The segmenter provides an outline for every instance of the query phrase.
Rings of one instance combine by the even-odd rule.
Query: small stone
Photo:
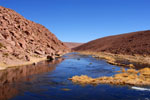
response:
[[[29,56],[27,54],[25,57],[27,61],[30,61],[31,60]]]
[[[20,39],[19,42],[20,46],[25,49],[26,49],[26,43],[24,39]]]
[[[33,65],[37,65],[37,62],[34,62]]]

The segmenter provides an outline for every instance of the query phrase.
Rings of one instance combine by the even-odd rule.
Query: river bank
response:
[[[78,84],[82,85],[86,85],[91,84],[91,85],[106,84],[120,85],[124,85],[139,86],[150,86],[150,68],[144,68],[140,70],[130,69],[124,70],[126,69],[121,69],[123,70],[119,72],[121,73],[116,74],[113,76],[107,77],[105,76],[96,78],[88,77],[87,75],[75,76],[74,76],[68,80],[72,80],[72,82]]]
[[[30,65],[35,65],[39,62],[48,60],[51,61],[57,59],[55,58],[59,58],[65,54],[55,54],[58,56],[52,56],[38,57],[30,57],[30,61],[22,61],[24,60],[20,61],[22,60],[16,61],[11,60],[9,63],[9,64],[4,63],[0,63],[0,70],[4,70],[8,68],[16,67]]]
[[[26,61],[18,62],[14,64],[9,64],[1,63],[0,66],[0,70],[2,70],[12,67],[23,66],[28,65],[35,64],[41,61],[47,60],[47,57],[42,57],[44,58],[33,58],[29,61]]]
[[[1,82],[0,89],[0,100],[25,100],[23,99],[30,100],[39,100],[39,98],[46,100],[100,100],[147,100],[144,98],[150,98],[149,91],[150,87],[143,87],[148,90],[137,90],[138,88],[130,86],[121,86],[106,84],[100,84],[96,86],[89,85],[83,86],[74,84],[72,81],[66,79],[76,75],[80,76],[81,74],[94,78],[106,76],[108,77],[117,73],[116,71],[120,71],[120,67],[108,64],[103,60],[99,60],[94,58],[90,56],[80,55],[77,54],[79,53],[70,53],[63,56],[59,59],[53,60],[52,62],[46,61],[41,62],[35,65],[19,67],[15,68],[9,68],[5,70],[0,71],[1,72],[0,77],[1,75],[0,84]]]
[[[125,66],[129,67],[127,69],[123,68],[119,71],[116,72],[120,72],[112,76],[106,77],[108,76],[97,77],[99,78],[93,78],[86,75],[76,76],[71,77],[73,78],[68,78],[74,83],[84,85],[90,84],[92,85],[105,84],[122,85],[142,86],[149,86],[150,84],[150,69],[149,67],[145,68],[135,69],[136,68],[135,64],[137,63],[141,65],[149,65],[149,60],[148,62],[149,57],[137,56],[123,55],[119,55],[107,53],[86,52],[80,52],[80,54],[88,55],[92,55],[92,57],[104,59],[109,63],[114,65],[121,66]],[[128,62],[128,63],[123,64],[119,62],[123,62],[124,60]]]
[[[136,67],[136,69],[139,69],[150,66],[150,56],[144,55],[146,56],[140,55],[129,55],[115,54],[103,52],[97,52],[83,51],[79,51],[80,54],[89,55],[90,55],[95,58],[101,59],[105,59],[107,62],[108,63],[114,65],[127,67],[132,68]]]

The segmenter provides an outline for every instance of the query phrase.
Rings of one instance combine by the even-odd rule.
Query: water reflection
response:
[[[22,67],[10,68],[6,70],[0,71],[0,100],[6,100],[13,97],[14,96],[18,94],[18,90],[17,89],[13,87],[13,83],[17,82],[26,81],[30,81],[34,79],[35,78],[29,78],[29,76],[37,74],[41,74],[46,72],[50,72],[56,69],[56,65],[63,61],[64,59],[62,58],[58,58],[60,59],[57,59],[51,62],[46,61],[38,63],[37,65],[23,66]]]
[[[120,67],[108,64],[106,61],[102,60],[95,60],[97,59],[90,57],[92,56],[87,56],[79,55],[75,53],[71,53],[64,56],[62,57],[66,59],[62,62],[60,62],[64,59],[58,59],[57,61],[51,62],[44,62],[40,63],[35,66],[27,66],[10,69],[4,71],[0,71],[0,84],[1,82],[0,89],[0,100],[8,100],[6,99],[15,100],[147,100],[150,98],[149,91],[142,91],[134,90],[130,87],[126,86],[118,86],[102,84],[92,87],[94,86],[88,85],[83,87],[79,85],[74,84],[67,78],[71,78],[72,76],[79,75],[87,75],[94,78],[102,76],[111,76],[117,73],[116,71],[120,70]],[[71,90],[69,91],[64,91],[66,90]],[[150,87],[145,87],[148,88]]]

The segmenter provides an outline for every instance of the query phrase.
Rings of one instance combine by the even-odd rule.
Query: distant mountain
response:
[[[36,58],[41,58],[49,56],[55,56],[55,54],[63,54],[67,52],[68,52],[69,49],[59,40],[58,40],[56,36],[49,31],[48,29],[43,26],[32,21],[30,21],[26,19],[22,16],[14,11],[10,9],[6,8],[0,6],[0,66],[12,64],[10,65],[21,64],[26,61],[36,60],[34,59]]]
[[[132,55],[136,54],[145,55],[150,55],[150,31],[148,30],[146,31],[141,31],[129,33],[117,35],[105,37],[94,40],[77,47],[73,48],[73,50],[78,51],[85,51],[102,52],[107,52],[117,54],[125,54]]]
[[[70,42],[64,42],[65,45],[70,48],[74,48],[83,44],[83,43]]]

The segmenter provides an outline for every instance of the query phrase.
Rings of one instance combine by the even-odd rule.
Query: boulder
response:
[[[55,59],[55,56],[47,56],[47,60],[51,61]]]
[[[18,39],[20,40],[18,41],[20,45],[23,49],[26,49],[26,41],[25,40],[21,38],[22,39]]]

